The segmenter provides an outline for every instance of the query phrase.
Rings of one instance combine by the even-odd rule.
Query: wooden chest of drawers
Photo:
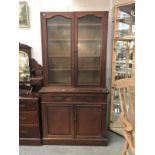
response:
[[[40,125],[39,112],[39,105],[38,98],[36,97],[20,97],[19,100],[19,141],[20,145],[40,145],[41,143]]]
[[[77,89],[72,90],[72,88],[67,90],[67,91],[59,89],[55,89],[54,88],[52,92],[52,87],[49,87],[49,91],[45,88],[40,90],[41,98],[42,122],[43,130],[43,144],[59,144],[82,145],[107,145],[107,139],[105,138],[106,128],[106,120],[107,102],[106,104],[107,92],[105,91],[93,92],[89,89],[85,90],[86,89],[81,89],[77,90]]]

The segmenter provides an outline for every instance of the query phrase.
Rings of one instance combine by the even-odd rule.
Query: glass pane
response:
[[[86,17],[79,18],[78,21],[78,84],[87,85],[99,85],[100,83],[100,74],[99,76],[100,70],[100,60],[101,42],[101,18],[100,18],[93,16],[84,16]]]
[[[134,72],[133,68],[132,67],[134,63],[133,60],[133,55],[134,49],[133,51],[134,45],[134,41],[116,41],[115,46],[115,47],[114,51],[115,59],[113,63],[114,67],[115,65],[115,80],[118,80],[123,78],[127,78],[131,77]]]
[[[30,80],[30,72],[29,61],[29,57],[27,53],[22,51],[19,51],[19,81],[22,82],[29,82]]]
[[[122,6],[118,7],[118,18],[116,19],[117,21],[117,26],[118,30],[115,32],[118,34],[116,34],[118,37],[133,36],[135,35],[135,5],[133,4],[128,4],[130,5]]]
[[[48,80],[49,84],[70,84],[71,82],[71,20],[60,16],[57,16],[53,18],[47,20],[48,38],[48,67],[49,65],[48,72]]]
[[[114,88],[116,89],[112,89],[112,94],[113,92],[112,99],[112,106],[111,104],[112,108],[111,121],[111,128],[113,129],[118,133],[122,133],[123,125],[120,119],[120,116],[121,110],[119,96],[118,89]]]

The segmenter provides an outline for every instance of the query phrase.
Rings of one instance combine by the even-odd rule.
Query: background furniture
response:
[[[135,155],[135,92],[134,88],[135,84],[134,82],[134,78],[128,78],[124,79],[118,80],[114,83],[115,88],[117,88],[119,93],[120,106],[121,108],[120,119],[124,127],[123,130],[123,135],[125,139],[125,143],[123,148],[122,155]]]
[[[117,90],[114,86],[115,81],[126,78],[129,78],[134,77],[135,71],[135,36],[134,38],[135,32],[135,4],[133,3],[128,3],[130,4],[125,4],[117,6],[114,7],[114,32],[113,41],[112,62],[112,73],[111,94],[110,115],[110,129],[115,132],[119,134],[123,135],[123,125],[120,120],[119,116],[121,112],[118,89]]]
[[[106,56],[107,32],[108,12],[69,12],[71,13],[63,12],[41,12],[42,38],[42,50],[44,74],[44,87],[39,91],[41,95],[42,122],[43,128],[43,144],[69,144],[100,145],[107,145],[107,140],[105,136],[106,130],[107,95],[108,91],[106,88]]]
[[[20,79],[19,86],[19,135],[19,144],[22,145],[40,145],[41,143],[41,133],[40,114],[40,101],[38,91],[42,86],[42,67],[33,59],[31,59],[31,47],[28,46],[23,44],[19,44],[19,81]]]

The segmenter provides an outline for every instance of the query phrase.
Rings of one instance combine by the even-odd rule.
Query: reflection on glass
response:
[[[19,51],[19,81],[22,82],[29,82],[30,80],[30,72],[29,63],[29,59],[28,54],[22,51]]]
[[[126,77],[130,78],[131,77],[133,73],[132,66],[134,62],[133,63],[134,42],[135,41],[129,41],[131,42],[125,41],[116,41],[115,48],[115,54],[114,52],[115,56],[115,62],[114,60],[115,71],[115,80],[118,80],[124,78],[128,78]]]
[[[49,68],[48,76],[48,80],[49,84],[70,84],[71,82],[71,20],[60,16],[57,16],[53,18],[47,20],[48,36],[48,70]]]
[[[101,18],[100,18],[93,16],[86,16],[78,19],[78,84],[93,85],[98,85],[100,82],[100,78],[99,80],[100,74],[99,76],[100,70],[100,60],[101,42]]]
[[[113,99],[112,108],[113,106],[112,111],[112,116],[111,121],[113,122],[112,127],[116,128],[120,128],[124,126],[122,124],[119,117],[121,116],[119,116],[121,112],[120,101],[119,96],[118,89],[114,88],[113,91],[113,97],[112,95]]]
[[[119,37],[130,36],[134,36],[135,34],[135,8],[134,4],[130,4],[128,5],[124,6],[126,7],[122,6],[118,7],[118,13],[117,26],[118,30],[115,32],[118,34],[115,34]]]

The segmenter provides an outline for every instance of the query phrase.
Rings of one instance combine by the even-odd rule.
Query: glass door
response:
[[[101,65],[101,61],[104,60],[103,49],[103,43],[104,45],[103,37],[104,31],[106,32],[107,30],[105,25],[107,24],[104,20],[106,19],[106,15],[102,13],[86,13],[88,14],[82,13],[75,13],[75,26],[76,26],[75,30],[76,40],[75,38],[76,58],[76,65],[77,70],[76,81],[77,85],[100,86],[101,86],[101,79],[103,79],[102,73],[103,75],[104,73],[103,72],[104,64]],[[106,49],[105,51],[104,55],[106,53]]]
[[[71,82],[71,19],[66,18],[61,16],[57,16],[47,20],[48,39],[48,83],[51,84],[70,84]]]

